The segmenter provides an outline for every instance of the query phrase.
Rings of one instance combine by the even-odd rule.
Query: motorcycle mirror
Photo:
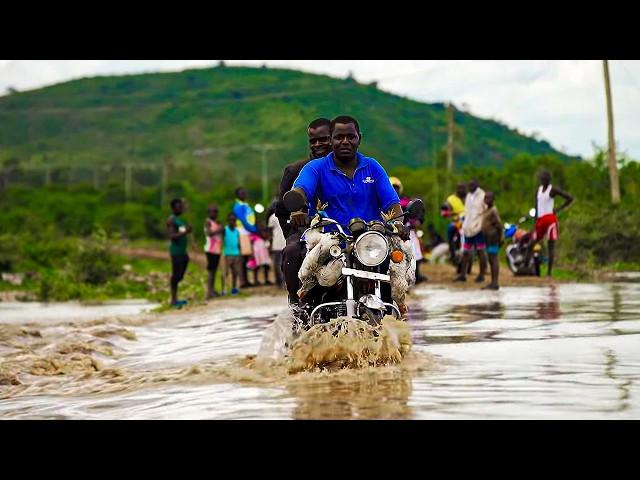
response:
[[[423,218],[425,210],[423,201],[420,198],[412,200],[407,206],[406,209],[406,214],[409,218],[418,219]]]
[[[536,210],[535,208],[531,208],[529,212],[529,216],[533,218],[536,216]]]
[[[367,230],[367,224],[362,219],[358,218],[354,218],[350,220],[348,227],[351,233],[355,236],[357,236]]]
[[[380,233],[385,233],[385,226],[383,222],[376,220],[374,220],[368,223],[368,229],[372,231],[376,231]]]
[[[283,202],[286,209],[290,212],[295,212],[301,210],[305,206],[305,202],[304,197],[301,193],[295,190],[291,190],[284,194],[283,198]]]

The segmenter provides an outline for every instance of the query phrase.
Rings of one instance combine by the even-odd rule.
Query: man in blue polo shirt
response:
[[[317,198],[323,203],[328,203],[326,214],[346,227],[351,219],[358,217],[367,222],[375,219],[382,220],[381,212],[392,213],[394,217],[402,215],[399,198],[385,170],[375,159],[367,157],[357,151],[362,137],[357,120],[348,116],[340,116],[331,121],[331,132],[332,152],[328,155],[309,162],[302,170],[294,183],[293,188],[304,195],[307,201]],[[295,212],[291,214],[292,224],[307,224],[306,212]]]
[[[315,208],[315,202],[317,198],[322,203],[328,203],[326,210],[327,215],[346,227],[351,219],[358,217],[367,222],[375,219],[382,220],[381,212],[397,217],[403,214],[399,198],[385,170],[375,159],[364,156],[358,152],[362,137],[357,120],[349,116],[339,116],[331,121],[331,134],[332,152],[327,156],[315,159],[306,164],[293,184],[293,188],[304,196],[311,209]],[[309,219],[305,211],[291,213],[291,222],[295,225],[308,225]],[[397,228],[404,233],[404,223],[398,219]],[[283,265],[283,269],[298,268],[294,263]],[[284,276],[290,278],[298,272],[289,272]]]

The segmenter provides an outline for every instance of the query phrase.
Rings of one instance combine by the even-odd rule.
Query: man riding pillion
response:
[[[307,132],[309,147],[309,158],[296,162],[285,167],[280,185],[278,201],[275,206],[275,214],[280,224],[286,239],[286,245],[282,252],[282,259],[281,266],[289,297],[289,303],[298,303],[298,297],[297,292],[300,287],[298,273],[303,261],[306,249],[304,245],[299,239],[307,225],[292,225],[289,221],[290,214],[284,205],[283,198],[284,194],[291,190],[295,181],[303,167],[311,161],[317,158],[321,158],[331,153],[331,120],[324,118],[317,118],[308,125]]]
[[[288,165],[284,169],[279,189],[278,199],[275,206],[275,213],[281,226],[285,238],[295,235],[299,229],[293,229],[291,224],[289,223],[290,213],[285,207],[282,199],[285,193],[292,189],[293,184],[303,167],[311,161],[315,159],[324,157],[331,152],[331,120],[324,118],[317,118],[310,123],[307,128],[307,133],[309,148],[309,153],[308,158]]]
[[[331,138],[332,152],[327,156],[313,160],[304,166],[293,185],[293,190],[302,195],[306,204],[313,203],[318,199],[322,204],[326,204],[325,212],[332,219],[345,226],[354,218],[359,218],[365,221],[380,220],[382,212],[389,218],[397,218],[394,225],[404,240],[408,239],[408,233],[401,218],[403,214],[398,195],[392,186],[385,170],[375,159],[367,157],[358,152],[362,137],[357,120],[349,116],[340,116],[331,121]],[[309,218],[307,212],[302,210],[291,213],[291,224],[296,225],[309,225]],[[289,264],[283,268],[292,268]]]

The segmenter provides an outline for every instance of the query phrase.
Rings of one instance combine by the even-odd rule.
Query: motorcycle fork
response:
[[[347,298],[346,302],[347,316],[350,317],[355,317],[356,303],[354,299],[354,292],[353,277],[349,275],[346,280],[347,282]]]

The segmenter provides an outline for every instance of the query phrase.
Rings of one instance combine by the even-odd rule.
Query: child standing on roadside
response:
[[[239,278],[242,273],[242,263],[243,259],[241,255],[240,244],[240,233],[236,223],[238,218],[233,214],[228,215],[228,225],[225,227],[223,237],[223,254],[225,258],[225,263],[227,270],[231,272],[232,278],[232,289],[231,294],[236,296],[239,292],[238,287],[238,282]]]
[[[482,232],[485,238],[486,244],[486,251],[488,255],[491,273],[491,283],[482,289],[498,290],[499,266],[498,254],[503,241],[503,228],[499,213],[495,204],[495,196],[493,192],[486,192],[484,201],[488,209],[482,214]]]

